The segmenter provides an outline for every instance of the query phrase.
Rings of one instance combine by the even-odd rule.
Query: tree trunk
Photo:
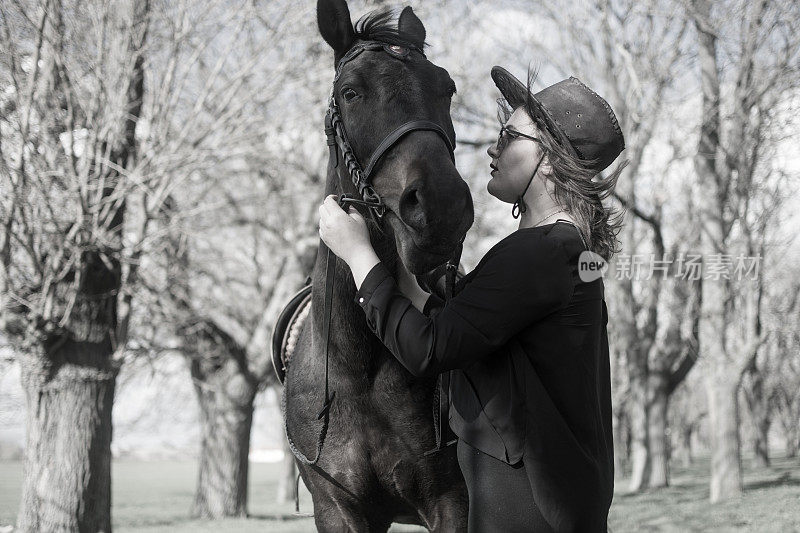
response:
[[[614,456],[615,478],[622,479],[626,474],[629,464],[630,453],[629,440],[629,424],[627,416],[627,409],[623,406],[615,406],[613,427],[614,437]]]
[[[683,458],[683,466],[688,468],[694,464],[694,454],[692,454],[692,436],[694,433],[694,426],[687,426],[681,435],[681,439],[683,443],[683,449],[684,453]]]
[[[680,447],[680,454],[683,466],[687,468],[691,467],[693,463],[692,442],[692,438],[694,431],[694,427],[692,424],[688,424],[683,428],[681,428],[680,439],[681,446]]]
[[[709,380],[707,391],[709,408],[709,434],[711,446],[711,471],[710,496],[712,504],[732,497],[741,495],[742,491],[741,457],[740,453],[739,418],[737,384],[726,375],[726,379]]]
[[[648,381],[646,369],[641,362],[637,362],[629,366],[631,373],[630,378],[630,389],[631,393],[629,405],[629,409],[631,440],[631,478],[629,484],[629,491],[638,492],[647,486],[650,467],[650,456],[648,430]],[[633,357],[639,357],[638,353]]]
[[[111,468],[112,410],[117,370],[109,365],[110,346],[99,343],[78,343],[67,341],[51,354],[51,362],[40,355],[19,357],[22,364],[22,384],[26,394],[27,411],[24,473],[17,527],[22,532],[49,532],[54,531],[111,532]]]
[[[197,487],[194,502],[190,513],[192,517],[197,517],[213,519],[232,516],[247,516],[247,499],[250,438],[256,388],[241,374],[232,358],[227,358],[219,368],[213,368],[213,360],[192,359],[191,369],[201,413],[201,430],[202,436]]]
[[[775,413],[778,418],[785,440],[785,453],[787,458],[793,458],[797,456],[800,446],[800,424],[797,423],[800,418],[800,398],[796,398],[796,381],[790,379],[790,383],[779,387],[777,394],[777,403]],[[786,377],[792,371],[788,369],[783,371]]]
[[[769,452],[768,435],[770,424],[768,417],[767,419],[761,420],[756,424],[754,439],[754,462],[757,467],[765,468],[770,466]]]
[[[796,427],[791,431],[786,431],[786,435],[785,452],[787,458],[795,458],[798,454],[800,446],[800,438]]]
[[[650,457],[650,469],[648,487],[653,488],[667,487],[669,483],[669,464],[670,456],[668,428],[668,418],[667,420],[669,402],[668,385],[668,376],[661,372],[654,372],[651,377],[651,399],[649,413],[649,428],[648,432]]]
[[[754,447],[754,462],[757,467],[766,467],[770,466],[769,451],[769,443],[768,436],[771,423],[770,416],[764,406],[760,406],[753,411],[754,434],[753,449]]]
[[[295,459],[286,439],[282,439],[284,457],[282,461],[281,475],[280,475],[276,499],[277,503],[281,504],[289,502],[295,499],[296,495],[296,483],[297,469]]]
[[[709,430],[711,461],[710,497],[712,503],[740,495],[742,488],[737,391],[741,369],[727,349],[728,326],[731,322],[727,305],[733,300],[726,279],[715,279],[707,275],[702,277],[702,299],[700,329],[703,356],[706,360],[706,385],[709,407]],[[716,53],[716,34],[710,22],[711,4],[710,0],[694,0],[694,18],[697,31],[702,100],[702,112],[697,150],[694,157],[694,165],[704,204],[700,206],[703,214],[702,250],[705,264],[714,254],[728,253],[725,186],[730,180],[730,173],[725,170],[720,144],[721,132],[720,105],[720,81]]]
[[[744,394],[754,427],[753,439],[754,463],[757,467],[768,467],[770,463],[768,453],[768,434],[771,423],[771,416],[769,402],[764,390],[764,370],[757,367],[758,359],[754,359],[752,365],[748,368],[744,390]]]

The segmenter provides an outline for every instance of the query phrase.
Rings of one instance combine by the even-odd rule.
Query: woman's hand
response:
[[[357,288],[360,288],[361,284],[368,273],[379,261],[370,242],[368,230],[364,219],[352,205],[346,213],[338,204],[334,195],[328,195],[319,209],[320,220],[319,225],[319,236],[331,251],[347,263],[352,272]]]
[[[353,206],[348,207],[350,211],[346,212],[338,205],[335,195],[328,195],[319,208],[319,235],[328,247],[338,256],[349,264],[356,257],[363,254],[372,248],[366,223],[364,219]]]

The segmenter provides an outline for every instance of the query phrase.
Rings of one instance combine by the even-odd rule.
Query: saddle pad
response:
[[[312,285],[305,286],[293,296],[281,312],[274,328],[271,341],[272,349],[272,360],[273,366],[280,383],[284,383],[286,370],[295,347],[302,324],[310,311]]]

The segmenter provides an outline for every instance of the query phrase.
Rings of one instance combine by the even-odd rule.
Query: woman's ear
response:
[[[545,153],[541,163],[539,167],[539,173],[549,176],[552,175],[553,169],[549,158],[549,154]]]
[[[334,51],[334,65],[336,65],[341,58],[352,46],[355,40],[355,32],[350,17],[350,13],[346,0],[318,0],[317,5],[317,20],[320,33],[325,41],[331,46]]]

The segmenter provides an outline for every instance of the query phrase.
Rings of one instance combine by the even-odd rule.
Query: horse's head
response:
[[[370,184],[385,203],[384,228],[393,235],[398,255],[411,272],[422,274],[446,262],[473,222],[473,206],[469,188],[456,169],[449,144],[456,141],[450,114],[450,102],[456,86],[447,71],[427,60],[423,54],[425,28],[410,7],[405,7],[395,25],[390,13],[370,14],[353,27],[346,0],[318,0],[317,11],[319,29],[324,39],[334,49],[335,65],[355,47],[368,41],[387,44],[385,48],[366,49],[346,61],[334,83],[333,95],[355,157],[365,167],[384,141],[402,125],[415,121],[424,121],[440,126],[440,131],[414,129],[403,135],[378,159],[369,177]],[[350,193],[355,190],[344,165],[340,164],[339,189]]]

